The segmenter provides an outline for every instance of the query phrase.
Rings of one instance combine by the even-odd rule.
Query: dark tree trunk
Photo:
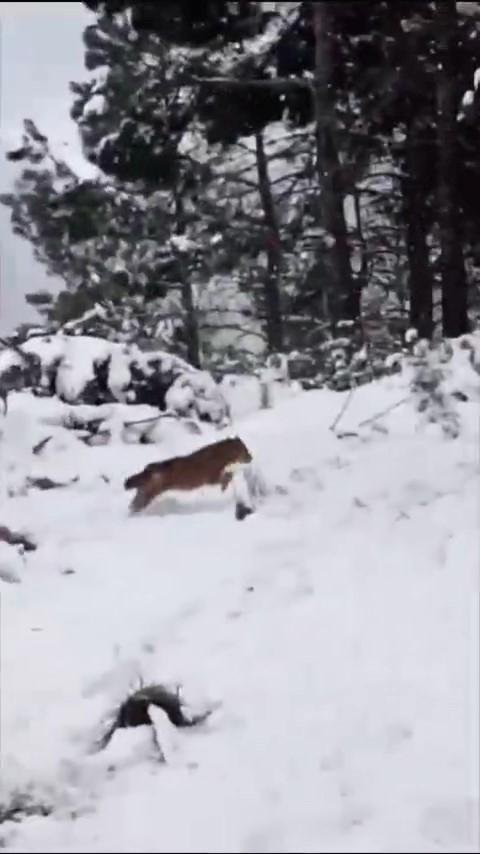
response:
[[[201,352],[197,313],[195,307],[192,287],[188,271],[185,264],[183,256],[179,252],[177,259],[180,268],[181,288],[181,294],[182,302],[185,313],[185,334],[187,350],[187,359],[194,367],[201,368]],[[185,231],[185,218],[182,200],[178,194],[175,199],[177,224],[177,233],[182,235]]]
[[[415,328],[421,338],[430,338],[433,330],[433,281],[427,241],[428,229],[428,216],[425,190],[423,186],[423,165],[424,153],[422,149],[421,130],[416,119],[416,105],[410,103],[406,131],[406,154],[405,158],[406,176],[402,182],[402,190],[406,223],[406,236],[409,271],[410,313],[409,324]]]
[[[331,245],[322,250],[327,254],[327,267],[332,280],[333,290],[331,304],[334,320],[343,319],[356,319],[360,313],[360,289],[352,274],[349,242],[344,210],[344,192],[335,131],[335,111],[334,95],[331,82],[331,33],[329,33],[329,2],[315,2],[311,4],[315,40],[315,70],[313,94],[314,115],[316,124],[316,150],[317,168],[320,192],[321,220],[320,224],[327,232]]]
[[[361,207],[360,202],[360,194],[357,187],[354,184],[352,191],[356,223],[356,233],[359,251],[361,256],[360,272],[357,275],[357,280],[359,280],[360,294],[363,287],[366,287],[368,283],[369,270],[368,251],[367,242],[363,233]]]
[[[458,152],[456,119],[458,106],[456,88],[457,64],[457,38],[458,26],[455,0],[442,0],[436,3],[436,16],[438,45],[437,66],[438,181],[438,217],[440,233],[443,331],[447,337],[456,337],[467,332],[469,328],[467,312],[467,285],[461,234],[461,213],[459,207],[458,174]]]
[[[184,274],[182,280],[182,299],[186,317],[185,325],[185,329],[187,348],[187,359],[195,368],[201,368],[201,363],[200,344],[197,317],[194,304],[192,286],[187,274]]]
[[[280,283],[282,260],[282,253],[280,235],[275,206],[271,189],[262,131],[255,134],[256,146],[256,156],[259,190],[267,232],[267,269],[264,285],[265,297],[267,344],[269,352],[277,352],[282,351],[284,342],[281,304]]]

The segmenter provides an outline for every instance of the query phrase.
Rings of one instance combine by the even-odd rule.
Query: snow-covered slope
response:
[[[88,449],[60,428],[40,456],[31,456],[36,408],[56,403],[12,394],[2,449],[2,524],[27,528],[40,546],[14,566],[21,583],[1,582],[2,810],[26,800],[31,811],[54,811],[0,824],[2,843],[6,852],[320,852],[478,852],[478,602],[478,398],[457,403],[463,430],[458,440],[446,439],[436,425],[421,426],[410,402],[393,410],[380,422],[388,432],[357,424],[403,397],[408,376],[402,374],[357,390],[345,412],[340,428],[360,434],[338,440],[329,429],[345,397],[326,391],[303,393],[268,410],[239,418],[235,427],[251,449],[272,490],[253,516],[238,524],[230,500],[211,494],[180,503],[166,502],[144,517],[129,518],[121,480],[151,459],[188,450],[222,432],[186,436],[165,447],[118,445]],[[192,706],[216,706],[207,723],[191,730],[175,730],[158,710],[152,712],[167,764],[156,762],[147,728],[118,730],[104,752],[90,751],[103,718],[141,680],[179,684]],[[80,481],[64,489],[17,494],[23,475],[35,473],[65,480],[79,473]]]

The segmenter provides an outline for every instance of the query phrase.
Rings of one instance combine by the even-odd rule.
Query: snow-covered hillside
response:
[[[271,490],[254,514],[241,523],[234,519],[231,497],[208,494],[181,501],[165,500],[144,516],[130,517],[122,479],[153,459],[185,451],[226,434],[206,424],[202,435],[183,433],[159,446],[126,445],[113,440],[107,447],[87,447],[61,426],[39,455],[30,450],[47,432],[39,417],[53,413],[58,401],[11,394],[1,445],[1,524],[28,531],[39,547],[23,556],[1,543],[1,727],[2,745],[1,844],[6,852],[469,852],[478,851],[479,740],[478,635],[479,388],[466,351],[455,353],[454,382],[468,399],[455,402],[462,428],[458,439],[446,438],[436,424],[424,425],[410,400],[381,419],[358,428],[360,422],[399,401],[407,393],[408,371],[360,388],[353,395],[338,427],[346,435],[338,439],[330,429],[346,397],[326,390],[301,393],[268,410],[239,415],[234,426],[252,452]],[[214,708],[207,722],[190,730],[175,729],[157,708],[150,711],[167,763],[159,763],[149,727],[118,730],[104,751],[92,751],[106,715],[143,682],[179,686],[192,709]],[[25,487],[25,477],[46,476],[64,483],[78,475],[79,481],[47,492]]]

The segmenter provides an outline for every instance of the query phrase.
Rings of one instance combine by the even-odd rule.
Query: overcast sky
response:
[[[0,2],[0,193],[8,190],[18,169],[5,161],[4,150],[21,143],[22,124],[23,118],[32,118],[42,132],[47,135],[55,152],[63,155],[70,165],[83,175],[92,171],[81,155],[76,126],[68,116],[72,100],[68,85],[71,80],[79,81],[88,77],[83,65],[82,31],[94,18],[80,2]],[[25,303],[24,294],[32,290],[58,288],[58,283],[45,275],[42,267],[35,262],[27,242],[11,234],[8,210],[0,205],[0,248],[1,254],[0,303],[0,333],[10,332],[22,320],[34,321],[39,315]]]

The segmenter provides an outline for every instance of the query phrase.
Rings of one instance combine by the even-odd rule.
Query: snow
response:
[[[209,373],[197,369],[181,358],[162,350],[141,351],[136,345],[114,342],[95,336],[58,333],[46,336],[31,338],[22,344],[19,350],[37,357],[40,364],[40,385],[48,391],[53,383],[55,392],[62,401],[73,404],[82,402],[81,398],[88,388],[88,384],[96,381],[99,367],[106,366],[106,385],[113,398],[119,402],[134,402],[143,393],[130,387],[134,370],[145,380],[155,378],[168,389],[167,407],[181,414],[186,407],[200,418],[220,423],[224,419],[226,406],[219,387]],[[16,351],[6,349],[0,352],[0,382],[12,367],[21,366],[22,360]],[[163,404],[158,387],[155,392],[160,408]],[[98,394],[106,394],[102,387]]]
[[[201,288],[198,299],[198,308],[202,314],[202,331],[209,346],[214,350],[221,351],[230,348],[235,351],[261,356],[265,351],[265,340],[263,326],[255,317],[254,307],[251,295],[239,291],[238,283],[230,276],[216,274],[210,277],[209,282]]]
[[[2,524],[29,531],[40,547],[10,565],[17,584],[0,577],[2,600],[2,788],[0,808],[28,799],[31,808],[54,807],[53,813],[0,824],[0,838],[5,852],[274,852],[478,852],[479,743],[478,550],[478,374],[469,369],[469,400],[457,404],[463,432],[457,440],[446,439],[437,425],[423,426],[410,400],[373,425],[359,428],[359,422],[397,402],[407,394],[408,370],[355,390],[337,430],[359,434],[338,439],[329,428],[344,403],[345,395],[323,390],[286,396],[265,412],[238,404],[235,429],[248,446],[270,489],[255,513],[239,524],[234,518],[231,494],[166,499],[144,516],[129,517],[122,479],[153,459],[188,450],[227,434],[205,424],[202,436],[186,434],[157,448],[114,442],[89,449],[57,425],[55,445],[32,457],[31,444],[46,427],[42,419],[67,405],[25,394],[11,394],[0,458],[2,492],[23,472],[65,480],[78,473],[81,480],[65,489],[2,496]],[[151,733],[143,727],[118,731],[104,752],[90,750],[107,713],[142,681],[177,685],[192,705],[219,705],[207,723],[189,731],[173,729],[158,709],[151,713],[167,763],[161,766],[152,756]],[[465,388],[470,350],[456,348],[449,382]],[[0,575],[10,569],[2,549]]]
[[[21,578],[22,557],[8,545],[4,542],[0,542],[0,582],[2,581],[10,583],[19,583]]]
[[[63,400],[73,402],[77,400],[87,384],[95,379],[94,364],[107,360],[112,348],[111,343],[98,338],[83,336],[65,336],[62,358],[57,370],[56,379],[56,391]]]
[[[214,422],[221,422],[225,409],[225,400],[219,387],[208,372],[199,371],[194,373],[180,375],[172,384],[165,395],[165,401],[167,409],[185,415],[195,407],[200,416],[208,414]]]
[[[406,331],[405,336],[405,340],[407,344],[412,344],[418,337],[418,333],[416,329],[414,328],[410,328]]]
[[[196,243],[183,234],[179,234],[177,235],[172,235],[170,239],[170,243],[181,253],[190,251],[196,248]]]
[[[86,310],[81,316],[74,320],[64,323],[63,329],[68,332],[73,330],[80,325],[90,319],[97,318],[106,319],[107,314],[104,307],[100,303],[95,303],[93,308]],[[95,284],[99,282],[99,278],[96,274],[92,274],[92,280]]]
[[[98,93],[93,95],[87,103],[84,112],[86,117],[89,114],[93,114],[100,115],[105,112],[106,104],[105,95]]]
[[[0,351],[0,375],[5,373],[13,367],[22,367],[22,360],[19,354],[13,350],[9,349],[4,349]]]

